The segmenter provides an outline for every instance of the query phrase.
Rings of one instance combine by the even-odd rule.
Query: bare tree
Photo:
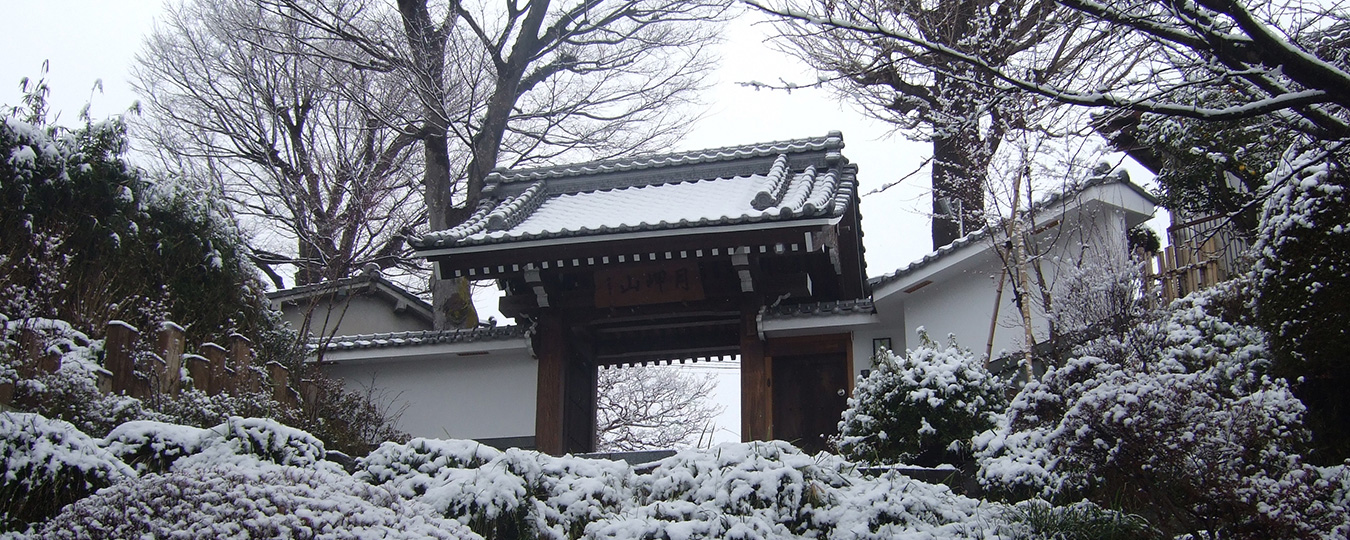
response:
[[[713,421],[724,408],[709,401],[717,383],[712,374],[699,375],[673,366],[635,366],[621,368],[613,367],[600,370],[598,378],[597,429],[598,448],[603,451],[628,451],[672,448],[677,445],[696,444],[710,437],[715,427]]]
[[[682,105],[691,101],[709,68],[705,47],[716,34],[707,22],[719,20],[727,8],[723,0],[592,0],[558,3],[542,0],[433,4],[425,0],[399,0],[396,7],[402,35],[391,36],[381,6],[322,0],[257,0],[264,8],[319,35],[301,39],[313,54],[366,70],[397,73],[412,84],[418,105],[412,111],[422,141],[424,173],[422,179],[429,230],[443,230],[467,218],[476,208],[486,177],[494,167],[549,160],[567,151],[574,157],[604,157],[672,144],[690,123]],[[432,282],[438,326],[463,323],[468,299],[454,293],[464,285]],[[462,167],[457,166],[454,155],[464,155]],[[345,48],[329,48],[331,42],[344,43]]]
[[[168,168],[211,181],[211,196],[223,196],[255,226],[255,258],[281,289],[285,283],[271,267],[281,262],[297,265],[297,285],[345,276],[372,262],[387,268],[397,263],[403,250],[402,231],[416,224],[416,126],[386,123],[411,100],[403,85],[389,75],[357,70],[349,66],[316,61],[293,41],[307,29],[248,4],[193,2],[170,7],[139,56],[133,75],[147,110],[139,131]]]
[[[1068,104],[1218,121],[1272,116],[1286,127],[1325,140],[1340,140],[1350,132],[1346,111],[1350,104],[1350,74],[1344,66],[1348,16],[1339,6],[1288,2],[1259,4],[1258,11],[1237,0],[1203,0],[1195,3],[1148,0],[1102,3],[1085,0],[1056,0],[1060,4],[1087,16],[1098,32],[1111,32],[1129,39],[1142,38],[1159,47],[1149,70],[1118,81],[1102,80],[1089,65],[1056,81],[1039,81],[1040,64],[1023,65],[1013,69],[975,54],[880,20],[850,20],[788,7],[777,8],[752,0],[744,0],[766,11],[824,30],[846,30],[879,39],[892,40],[984,73],[982,83],[997,89],[1026,91]],[[1229,98],[1213,105],[1195,102],[1196,89],[1217,88],[1230,92]],[[1096,63],[1130,61],[1134,59],[1111,56],[1098,58]]]
[[[1029,103],[1025,94],[995,84],[991,74],[955,57],[937,54],[924,47],[866,29],[883,28],[969,55],[1004,70],[1036,65],[1035,79],[1052,82],[1065,73],[1078,71],[1108,33],[1091,34],[1082,28],[1085,16],[1046,0],[942,0],[934,2],[871,0],[844,3],[824,0],[788,1],[770,10],[795,15],[779,25],[786,50],[821,72],[825,83],[878,118],[891,122],[909,137],[932,142],[933,213],[938,216],[933,225],[933,249],[950,243],[964,231],[973,231],[982,226],[991,165],[1008,130],[1037,129],[1036,120],[1026,118],[1034,108],[1047,105]]]

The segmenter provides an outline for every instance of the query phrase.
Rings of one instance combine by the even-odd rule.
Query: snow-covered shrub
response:
[[[135,468],[140,474],[165,472],[179,458],[197,453],[205,442],[208,431],[200,428],[152,421],[132,421],[121,425],[113,430],[101,441],[101,445],[124,463]]]
[[[348,389],[342,379],[332,377],[311,365],[302,364],[291,367],[302,377],[315,386],[317,399],[313,405],[303,410],[275,407],[275,416],[289,425],[306,430],[323,440],[327,448],[353,455],[364,455],[380,444],[388,441],[401,442],[409,439],[409,435],[398,429],[398,420],[402,410],[390,405],[395,393],[382,388],[368,386],[362,390]]]
[[[589,523],[618,510],[631,498],[630,482],[633,469],[620,462],[551,457],[540,453],[511,449],[503,452],[472,441],[418,439],[405,444],[385,443],[359,462],[356,478],[388,489],[405,497],[419,498],[447,517],[455,518],[487,538],[577,538]]]
[[[283,406],[273,399],[273,394],[267,390],[252,392],[242,390],[231,393],[222,392],[211,396],[200,388],[182,388],[176,396],[160,396],[158,412],[167,420],[180,424],[204,427],[211,427],[226,421],[232,417],[277,418],[290,425],[290,419],[285,417],[287,412]]]
[[[1160,533],[1150,527],[1142,517],[1109,510],[1087,501],[1083,501],[1065,506],[1054,506],[1044,500],[1034,499],[1018,503],[1003,515],[1012,525],[1009,537],[1014,540],[1037,540],[1049,538],[1059,540],[1140,540],[1161,537]]]
[[[503,452],[475,441],[415,438],[405,443],[385,442],[367,456],[358,461],[357,471],[352,475],[357,479],[387,488],[406,497],[422,496],[431,487],[444,484],[447,472],[452,469],[477,468],[500,456]]]
[[[775,441],[758,443],[727,443],[708,449],[686,449],[662,461],[652,472],[636,476],[634,506],[587,525],[586,534],[591,538],[713,539],[718,538],[769,539],[810,537],[839,539],[940,538],[989,538],[1004,525],[996,516],[1001,510],[952,493],[950,488],[922,483],[895,472],[873,479],[860,474],[852,464],[828,454],[806,455],[785,442]]]
[[[1269,356],[1263,332],[1234,317],[1240,313],[1238,297],[1248,284],[1238,281],[1178,300],[1156,319],[1143,321],[1119,339],[1111,338],[1083,348],[1094,354],[1075,358],[1025,386],[1009,407],[1006,423],[976,438],[982,481],[992,488],[1070,500],[1080,497],[1141,515],[1166,532],[1176,534],[1208,531],[1229,538],[1316,538],[1345,519],[1345,507],[1325,502],[1332,496],[1327,472],[1304,464],[1296,451],[1307,435],[1299,423],[1304,409],[1283,380],[1269,375]]]
[[[1266,178],[1273,190],[1266,200],[1256,243],[1257,308],[1258,320],[1271,337],[1277,374],[1291,381],[1295,393],[1308,408],[1307,420],[1316,449],[1308,458],[1320,464],[1333,465],[1350,458],[1350,407],[1345,406],[1344,392],[1350,381],[1350,303],[1350,190],[1350,176],[1344,163],[1319,161],[1323,148],[1313,148],[1293,158]]]
[[[1140,265],[1124,252],[1110,250],[1071,264],[1065,260],[1056,260],[1060,273],[1052,292],[1052,308],[1051,318],[1057,335],[1066,336],[1087,334],[1120,333],[1128,326],[1129,322],[1143,316],[1146,306],[1144,297],[1138,293],[1142,289]],[[1141,227],[1151,233],[1151,229]]]
[[[306,432],[279,423],[272,419],[234,417],[221,424],[205,431],[200,452],[183,460],[194,464],[219,464],[225,462],[235,461],[232,456],[251,457],[277,464],[302,467],[312,466],[325,459],[326,453],[323,442]]]
[[[534,508],[529,499],[536,491],[531,489],[531,481],[538,481],[537,455],[510,450],[511,455],[473,441],[424,439],[419,437],[404,444],[386,442],[359,463],[355,478],[386,488],[405,497],[414,497],[425,502],[442,515],[456,519],[488,539],[524,538],[532,536],[534,532],[527,513]]]
[[[663,460],[652,472],[643,477],[638,487],[644,501],[687,502],[697,505],[713,503],[720,513],[747,516],[764,509],[773,509],[782,523],[796,524],[801,521],[799,513],[804,507],[824,503],[818,497],[826,487],[838,487],[845,483],[838,469],[842,465],[831,458],[822,456],[822,462],[781,440],[741,444],[721,444],[707,451],[683,451]]]
[[[591,524],[604,518],[621,512],[633,503],[633,490],[634,472],[631,466],[621,461],[557,458],[539,454],[540,474],[535,491],[543,505],[536,505],[535,524],[541,538],[580,538]]]
[[[135,476],[135,472],[97,444],[94,440],[67,422],[31,413],[5,413],[0,413],[0,532],[25,529],[54,515],[64,506],[118,481]]]
[[[86,540],[136,538],[214,539],[218,538],[401,539],[471,539],[480,538],[455,520],[442,518],[419,500],[405,499],[385,489],[352,479],[347,474],[331,470],[281,466],[255,461],[250,465],[176,467],[171,473],[146,475],[135,481],[121,483],[71,505],[39,531],[41,538]]]
[[[972,435],[993,427],[996,415],[1005,407],[1004,385],[986,369],[980,359],[967,350],[959,348],[953,339],[946,348],[938,346],[920,329],[920,346],[902,356],[886,351],[876,358],[870,375],[859,378],[839,426],[839,434],[834,442],[841,456],[856,461],[874,463],[910,463],[922,465],[938,465],[949,453],[963,450]]]

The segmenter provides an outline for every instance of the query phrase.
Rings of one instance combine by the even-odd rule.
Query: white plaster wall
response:
[[[408,360],[386,360],[364,363],[348,363],[325,366],[330,374],[342,378],[350,389],[362,390],[373,383],[376,388],[388,389],[383,400],[397,409],[406,404],[399,424],[401,429],[414,437],[472,439],[534,436],[538,362],[523,349],[472,356],[414,357]]]
[[[904,319],[910,325],[904,330],[907,346],[912,348],[918,344],[917,328],[923,327],[931,339],[946,346],[949,334],[954,335],[960,346],[983,354],[988,340],[991,319],[994,315],[1000,266],[993,258],[987,258],[986,264],[954,273],[946,279],[910,293],[898,293],[906,296],[903,303]],[[994,354],[1003,349],[1017,349],[1024,340],[1019,332],[1011,332],[1006,327],[1010,321],[1015,321],[1011,290],[1006,286],[999,310],[999,322],[994,335]]]
[[[901,329],[905,328],[903,310],[884,310],[878,307],[877,312],[879,324],[868,325],[855,328],[852,333],[853,359],[853,377],[861,376],[863,370],[872,369],[874,338],[891,338],[892,350],[903,353],[905,349],[905,337]]]
[[[333,302],[321,301],[314,307],[310,328],[310,333],[317,336],[334,335],[350,335],[427,330],[432,329],[431,324],[407,311],[395,312],[389,300],[368,295],[337,297]],[[302,300],[299,304],[283,306],[283,318],[295,329],[300,329],[309,300]]]
[[[854,334],[855,359],[870,358],[873,337],[890,337],[897,352],[917,345],[916,329],[922,325],[932,340],[946,346],[948,334],[954,334],[960,346],[983,355],[987,350],[1000,277],[1003,271],[1001,260],[984,244],[986,251],[930,277],[933,283],[910,293],[899,291],[877,301],[877,310],[881,325],[857,330]],[[1060,265],[1074,264],[1086,257],[1119,256],[1125,252],[1125,213],[1118,208],[1096,205],[1084,209],[1085,215],[1065,219],[1062,224],[1041,234],[1035,252],[1040,254],[1042,271],[1047,285],[1054,291],[1063,286],[1066,276],[1061,276]],[[993,331],[992,357],[1025,349],[1026,341],[1021,314],[1015,302],[1012,283],[1005,283]],[[1038,342],[1048,336],[1048,324],[1039,288],[1033,277],[1031,301],[1034,337]],[[854,362],[856,372],[869,367],[866,360]]]

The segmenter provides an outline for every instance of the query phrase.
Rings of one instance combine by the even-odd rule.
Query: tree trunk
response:
[[[453,192],[454,178],[450,169],[448,131],[449,121],[443,107],[446,88],[444,80],[445,50],[449,20],[440,28],[432,21],[425,0],[398,0],[398,7],[404,27],[405,35],[412,55],[424,127],[422,140],[425,165],[423,180],[424,196],[430,231],[440,231],[454,226]],[[433,273],[429,280],[432,299],[435,327],[439,329],[472,327],[478,323],[469,293],[469,286],[466,279],[441,280]]]
[[[932,203],[933,214],[932,237],[934,251],[949,244],[965,233],[970,233],[983,226],[984,197],[990,157],[990,153],[980,132],[980,90],[970,83],[946,74],[947,70],[940,70],[934,75],[933,94],[945,102],[941,110],[929,112],[928,122],[933,128]],[[941,204],[945,198],[947,202],[947,214]]]

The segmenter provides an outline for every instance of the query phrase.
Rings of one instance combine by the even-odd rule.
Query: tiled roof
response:
[[[858,314],[866,315],[875,313],[875,307],[871,298],[846,300],[790,305],[782,305],[765,309],[763,320],[780,320],[815,317],[825,317]]]
[[[526,327],[518,325],[494,327],[481,327],[470,329],[437,330],[368,334],[345,336],[335,336],[330,339],[324,338],[313,338],[308,345],[314,350],[327,341],[325,352],[417,346],[456,343],[481,342],[524,338],[526,334]]]
[[[297,301],[311,296],[367,287],[372,287],[385,290],[390,295],[399,297],[409,305],[429,314],[432,307],[425,301],[398,284],[384,278],[377,272],[365,272],[355,276],[275,291],[266,294],[269,299],[280,303]]]
[[[490,174],[486,181],[508,183],[574,176],[586,176],[607,173],[729,161],[784,154],[796,154],[815,151],[837,151],[843,148],[842,133],[835,131],[822,137],[760,143],[657,155],[613,159],[558,166],[515,170],[499,169]]]
[[[823,137],[532,169],[496,171],[488,177],[483,201],[470,219],[452,229],[430,233],[412,242],[419,249],[471,246],[550,238],[834,217],[841,216],[851,206],[856,188],[856,168],[842,156],[843,138],[837,131]]]
[[[1080,183],[1068,186],[1063,190],[1053,192],[1033,206],[1032,212],[1038,212],[1062,203],[1067,199],[1077,195],[1092,187],[1120,183],[1138,193],[1156,205],[1158,200],[1141,187],[1130,181],[1128,173],[1123,169],[1111,173],[1094,176]],[[886,284],[893,282],[913,273],[967,246],[984,240],[988,234],[988,227],[984,227],[956,240],[891,273],[869,279],[869,283],[874,290]]]

